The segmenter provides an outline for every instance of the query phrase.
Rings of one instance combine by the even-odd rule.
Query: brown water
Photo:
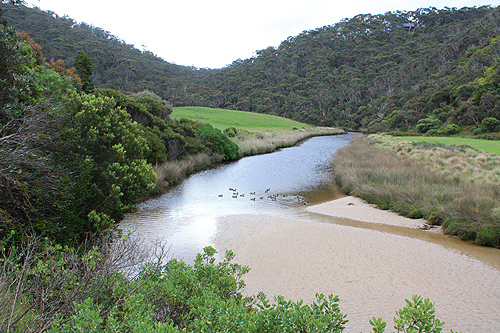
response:
[[[250,265],[252,269],[246,279],[248,292],[252,294],[263,289],[271,299],[273,294],[281,294],[291,299],[313,300],[315,292],[339,294],[341,298],[341,310],[349,316],[348,331],[371,331],[367,321],[372,316],[382,316],[389,322],[395,310],[405,305],[404,299],[419,294],[436,302],[437,317],[447,322],[447,328],[467,332],[500,332],[500,250],[480,247],[445,236],[412,229],[329,217],[306,212],[304,202],[319,203],[343,196],[332,179],[330,162],[337,149],[350,142],[350,135],[312,138],[298,146],[281,150],[275,153],[244,158],[234,163],[222,165],[192,176],[164,195],[140,204],[137,213],[128,215],[120,226],[125,229],[134,229],[135,233],[152,241],[159,239],[169,243],[173,256],[191,262],[204,246],[212,245],[221,250],[231,247],[236,253],[238,262]]]

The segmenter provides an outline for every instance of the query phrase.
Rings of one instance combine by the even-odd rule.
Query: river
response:
[[[190,263],[206,245],[212,245],[221,251],[229,247],[237,253],[236,261],[250,266],[253,270],[246,276],[247,293],[252,294],[263,291],[269,296],[280,294],[292,300],[303,299],[308,302],[312,301],[316,292],[331,293],[341,296],[340,309],[348,315],[347,331],[371,331],[367,320],[373,316],[382,316],[390,325],[395,309],[405,306],[404,299],[419,294],[436,302],[437,317],[446,322],[446,328],[466,332],[500,332],[500,253],[498,249],[483,248],[442,235],[419,230],[335,218],[307,212],[305,207],[345,196],[339,190],[331,175],[331,159],[337,150],[348,143],[353,134],[312,138],[298,145],[269,154],[246,157],[236,162],[220,165],[193,175],[163,195],[139,204],[137,212],[126,216],[120,227],[133,230],[134,234],[151,241],[160,240],[168,242],[172,256]]]

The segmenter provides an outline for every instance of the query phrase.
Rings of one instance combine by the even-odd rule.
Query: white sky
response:
[[[143,49],[142,44],[150,51],[167,61],[175,64],[205,68],[221,68],[238,59],[247,59],[254,55],[255,51],[278,45],[289,36],[295,36],[304,31],[336,23],[345,18],[350,18],[358,14],[382,14],[389,11],[402,10],[413,10],[432,6],[441,9],[447,6],[460,8],[487,5],[500,6],[500,0],[374,0],[253,0],[249,1],[227,0],[53,0],[26,0],[27,3],[45,10],[50,10],[61,16],[67,15],[77,21],[100,27],[130,44],[135,44],[137,48]]]

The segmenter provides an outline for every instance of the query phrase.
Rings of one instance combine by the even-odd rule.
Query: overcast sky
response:
[[[67,15],[77,21],[100,27],[128,43],[133,44],[140,49],[145,48],[167,61],[175,64],[205,68],[221,68],[238,59],[246,59],[254,55],[255,51],[278,45],[289,36],[294,36],[304,31],[336,23],[345,18],[350,18],[358,14],[382,14],[389,11],[408,10],[432,6],[437,8],[452,7],[460,8],[487,5],[500,6],[500,0],[417,0],[341,0],[253,0],[249,1],[227,0],[55,0],[28,0],[27,3],[45,10],[50,10],[61,16]]]

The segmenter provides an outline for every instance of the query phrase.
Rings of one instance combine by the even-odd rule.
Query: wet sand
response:
[[[364,222],[377,223],[396,226],[412,228],[418,228],[426,224],[426,219],[412,219],[401,216],[394,212],[377,209],[374,205],[369,204],[359,198],[351,196],[341,198],[306,208],[307,211],[339,218],[347,218]],[[441,226],[437,226],[427,230],[431,232],[441,232]]]
[[[271,299],[276,295],[282,295],[291,300],[302,299],[310,304],[315,298],[315,293],[340,295],[340,308],[349,320],[346,332],[371,332],[368,321],[372,316],[381,317],[388,323],[388,331],[392,331],[393,317],[397,309],[405,306],[405,300],[417,294],[436,302],[436,317],[446,322],[445,330],[469,332],[500,332],[500,271],[477,260],[439,245],[420,240],[372,230],[328,223],[267,215],[243,214],[239,215],[228,215],[218,219],[217,232],[212,244],[221,252],[231,248],[236,254],[236,262],[250,266],[251,270],[244,278],[247,285],[245,293],[254,296],[261,290]],[[330,202],[310,209],[333,213],[332,206],[352,203],[352,196],[334,204]],[[385,221],[414,228],[415,220],[407,221],[392,218],[380,217],[380,223]],[[365,207],[369,218],[373,222],[373,216],[387,212]],[[350,217],[364,218],[361,209],[350,213]],[[347,208],[360,207],[359,202],[355,201]],[[335,208],[336,214],[349,215]]]

